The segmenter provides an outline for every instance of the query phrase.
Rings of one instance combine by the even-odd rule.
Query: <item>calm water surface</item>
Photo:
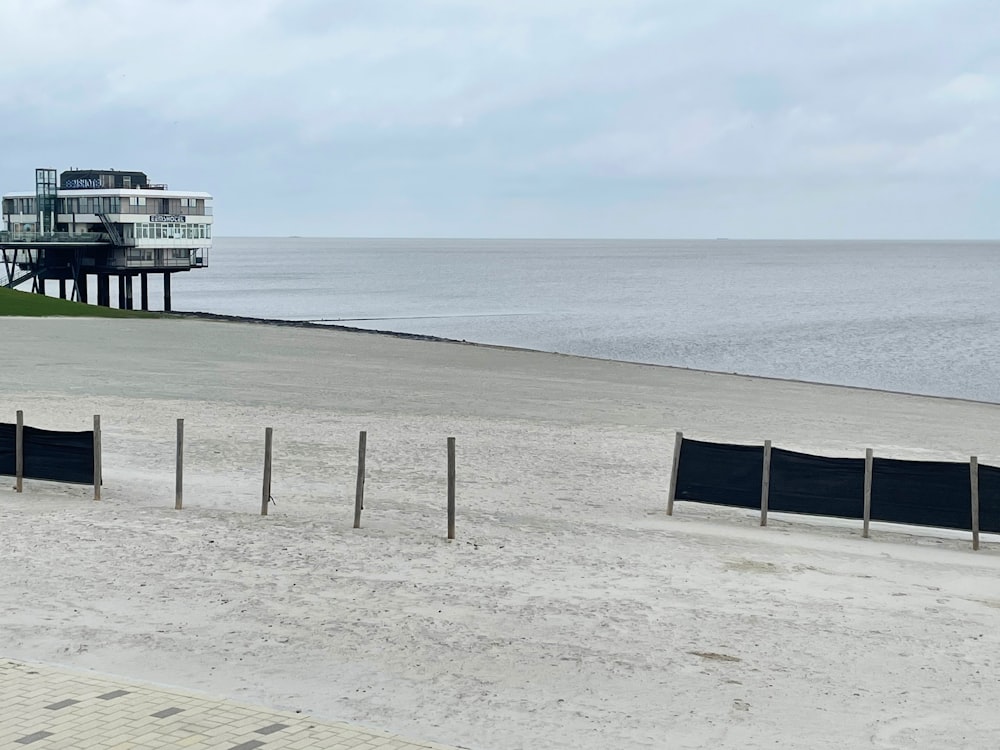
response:
[[[225,238],[214,241],[209,268],[175,278],[174,308],[237,315],[326,322],[617,359],[969,398],[1000,402],[1000,304],[1000,243],[944,242],[508,240],[420,240]]]

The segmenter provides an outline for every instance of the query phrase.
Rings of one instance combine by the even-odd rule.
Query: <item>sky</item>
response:
[[[0,94],[0,192],[32,189],[35,167],[139,170],[173,189],[206,190],[215,196],[216,235],[402,237],[874,238],[993,239],[1000,233],[1000,10],[992,0],[225,0],[1,0],[0,25],[3,84]]]

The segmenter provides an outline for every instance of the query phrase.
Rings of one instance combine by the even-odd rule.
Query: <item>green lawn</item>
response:
[[[159,313],[121,310],[48,297],[42,295],[3,288],[0,288],[0,316],[64,316],[87,317],[159,317]]]

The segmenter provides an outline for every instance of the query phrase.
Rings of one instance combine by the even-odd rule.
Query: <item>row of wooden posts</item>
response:
[[[455,539],[456,501],[456,442],[454,437],[447,437],[447,539]],[[360,431],[359,437],[354,519],[353,528],[361,528],[361,519],[364,506],[364,492],[366,472],[367,431]],[[267,516],[269,507],[272,500],[271,493],[273,428],[265,428],[264,461],[260,515]],[[175,509],[179,510],[183,508],[183,464],[184,442],[184,420],[180,417],[177,421],[175,497]]]
[[[455,539],[456,495],[456,462],[455,437],[447,437],[447,539]],[[361,431],[359,437],[358,459],[355,501],[354,528],[360,528],[364,500],[365,468],[367,431]],[[271,495],[273,428],[269,427],[265,430],[264,464],[260,515],[267,517]],[[178,418],[177,423],[175,489],[175,510],[183,509],[184,423],[184,419]],[[101,501],[102,471],[101,426],[100,415],[94,415],[93,441],[94,449],[93,453],[94,501]],[[16,412],[15,489],[18,493],[23,492],[24,466],[23,431],[24,427],[23,411]]]
[[[972,543],[973,550],[980,550],[979,496],[979,479],[978,456],[970,456]],[[866,448],[865,464],[862,538],[869,538],[869,532],[871,509],[871,495],[873,472],[873,448]],[[767,525],[772,442],[765,439],[763,446],[763,458],[760,515],[760,523],[762,527]],[[681,448],[683,441],[683,433],[679,431],[675,433],[675,442],[667,506],[667,515],[673,515]]]
[[[447,437],[447,539],[455,539],[456,491],[456,468],[455,437]],[[359,437],[354,523],[353,528],[360,528],[364,500],[365,468],[367,433],[361,430]],[[979,473],[977,456],[970,456],[972,544],[974,550],[980,549],[979,498]],[[267,516],[271,498],[271,476],[273,428],[268,427],[265,431],[264,464],[260,515]],[[93,481],[94,500],[101,500],[102,472],[101,425],[100,415],[94,415],[93,422]],[[178,511],[183,508],[184,420],[180,417],[177,421],[175,506]],[[863,517],[863,538],[869,538],[873,468],[873,450],[867,447],[865,457]],[[760,513],[760,526],[767,526],[772,442],[764,440]],[[15,491],[23,492],[24,465],[23,446],[23,411],[17,410],[16,424]],[[675,433],[675,441],[667,505],[667,515],[673,515],[683,433],[679,431]]]

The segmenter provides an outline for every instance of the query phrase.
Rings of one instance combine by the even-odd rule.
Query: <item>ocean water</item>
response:
[[[306,320],[607,358],[1000,402],[1000,243],[977,242],[839,241],[410,240],[287,238],[223,238],[215,240],[208,269],[174,277],[174,309],[292,320]]]

